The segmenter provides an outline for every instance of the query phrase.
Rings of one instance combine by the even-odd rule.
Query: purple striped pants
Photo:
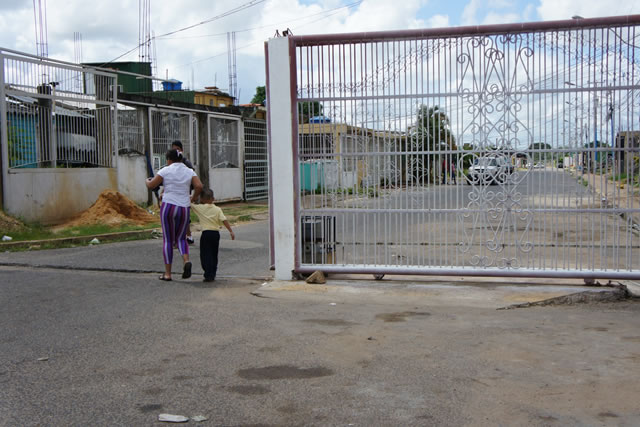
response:
[[[189,254],[189,248],[186,239],[186,234],[189,222],[190,214],[190,207],[182,207],[167,203],[161,203],[160,213],[163,236],[163,255],[165,264],[172,264],[174,244],[177,245],[180,255]]]

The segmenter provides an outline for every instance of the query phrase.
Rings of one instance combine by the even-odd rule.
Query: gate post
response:
[[[294,103],[296,98],[295,87],[295,76],[292,72],[292,62],[296,59],[290,55],[290,40],[285,37],[271,39],[267,43],[267,99],[269,127],[269,153],[271,161],[271,185],[270,189],[272,205],[271,210],[271,217],[275,260],[275,280],[291,280],[296,260],[296,236],[295,181],[295,162],[294,149],[297,139],[294,119],[295,115]]]

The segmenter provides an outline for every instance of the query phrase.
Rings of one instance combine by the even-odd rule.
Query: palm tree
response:
[[[409,127],[408,132],[410,141],[409,156],[410,174],[415,181],[424,182],[429,176],[429,171],[435,171],[434,164],[437,152],[448,149],[457,150],[455,139],[450,130],[450,121],[446,113],[438,106],[428,107],[422,104],[418,109],[415,125]],[[411,151],[423,152],[419,154],[411,154]],[[432,173],[431,179],[435,178]]]

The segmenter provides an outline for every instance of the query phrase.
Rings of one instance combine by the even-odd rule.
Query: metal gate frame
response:
[[[589,100],[598,98],[598,94],[609,91],[611,95],[611,104],[615,101],[624,102],[616,97],[619,92],[624,91],[633,98],[640,89],[640,82],[636,79],[640,74],[635,69],[636,65],[637,34],[636,30],[640,22],[640,15],[591,19],[581,19],[533,23],[497,25],[490,26],[381,32],[290,37],[285,40],[273,39],[269,41],[266,47],[267,80],[268,84],[267,92],[270,109],[270,129],[272,168],[274,187],[278,187],[278,192],[271,190],[275,209],[281,216],[283,208],[291,208],[292,214],[285,214],[286,218],[279,219],[277,215],[272,216],[275,230],[272,234],[276,256],[276,277],[285,279],[292,270],[298,273],[309,273],[315,270],[336,273],[405,274],[473,276],[533,277],[545,277],[635,279],[640,279],[640,259],[634,251],[638,245],[638,235],[635,224],[629,218],[640,213],[640,209],[631,204],[624,207],[608,205],[604,199],[601,206],[577,210],[568,205],[564,207],[552,204],[550,209],[547,205],[537,210],[541,212],[569,216],[576,212],[599,215],[601,220],[606,215],[614,216],[619,215],[626,219],[626,227],[623,237],[627,240],[621,245],[621,241],[615,229],[614,244],[610,251],[615,252],[615,257],[623,257],[624,267],[610,266],[606,260],[603,268],[593,267],[602,263],[594,262],[598,254],[608,256],[607,248],[597,250],[593,242],[584,242],[590,250],[588,259],[580,260],[578,267],[565,268],[557,264],[546,267],[543,263],[534,267],[522,267],[506,262],[502,265],[484,264],[481,259],[475,265],[447,266],[428,266],[401,264],[390,265],[345,263],[333,265],[334,257],[324,256],[320,262],[309,263],[303,262],[303,245],[306,239],[301,223],[302,219],[314,215],[332,215],[341,209],[323,208],[316,208],[303,205],[299,164],[300,157],[298,140],[304,126],[308,127],[313,125],[306,123],[302,127],[299,115],[299,107],[303,103],[342,101],[351,102],[351,108],[355,109],[359,102],[361,106],[367,102],[395,100],[399,103],[427,97],[468,96],[471,103],[480,105],[480,108],[491,107],[482,97],[491,96],[504,96],[501,105],[505,108],[511,108],[508,104],[510,97],[534,94],[539,97],[554,96],[556,103],[572,100],[571,95],[579,96],[586,95]],[[388,72],[386,77],[400,86],[405,85],[405,91],[396,88],[394,83],[393,90],[376,92],[370,88],[378,82],[356,65],[358,58],[354,55],[360,55],[360,60],[371,61],[373,69],[379,64],[371,59],[380,45],[386,42],[398,42],[392,47],[401,50],[404,42],[405,54],[417,45],[417,41],[426,41],[439,43],[446,49],[448,38],[465,38],[478,47],[492,38],[501,40],[505,43],[516,43],[523,40],[528,41],[532,35],[538,35],[544,39],[546,32],[549,32],[550,43],[557,42],[558,38],[566,36],[565,42],[570,43],[565,56],[570,57],[573,53],[570,45],[586,35],[589,41],[586,58],[596,53],[598,43],[603,41],[605,36],[610,37],[608,28],[613,28],[610,42],[608,38],[606,53],[618,54],[615,58],[620,59],[624,46],[625,59],[633,64],[630,70],[627,63],[627,79],[632,78],[630,82],[622,81],[623,73],[612,84],[607,80],[610,76],[605,76],[606,83],[602,84],[595,80],[595,70],[592,82],[587,86],[587,80],[577,69],[568,71],[571,76],[575,76],[575,81],[567,80],[566,84],[550,79],[546,84],[534,88],[524,77],[513,73],[513,79],[522,79],[519,86],[510,86],[502,91],[489,92],[486,87],[478,86],[473,90],[459,91],[453,95],[444,82],[444,88],[439,85],[429,88],[416,88],[416,92],[422,89],[423,93],[418,96],[412,95],[412,91],[406,92],[407,84],[415,83],[419,80],[410,74],[416,70],[401,69],[405,64],[396,61],[396,52],[388,53],[384,71]],[[613,106],[606,119],[600,107],[601,118],[596,115],[597,108],[594,103],[593,111],[595,118],[593,124],[586,117],[586,122],[592,124],[595,143],[582,145],[582,138],[587,134],[582,124],[585,114],[579,115],[578,108],[587,109],[583,106],[573,107],[575,111],[567,116],[572,122],[569,126],[552,126],[552,132],[559,141],[560,127],[575,139],[574,146],[561,148],[545,147],[531,149],[534,139],[528,138],[529,152],[542,155],[545,160],[548,153],[554,160],[558,154],[570,154],[575,151],[586,155],[586,164],[601,175],[602,159],[623,157],[627,154],[637,155],[638,147],[618,143],[620,136],[614,135],[613,114]],[[407,180],[414,168],[412,161],[406,159],[410,157],[419,160],[431,155],[447,156],[460,154],[460,150],[438,148],[422,149],[408,148],[404,145],[402,151],[406,158],[400,160],[396,174]],[[483,115],[478,123],[475,118],[468,126],[476,126],[480,129],[474,133],[485,139],[471,152],[476,158],[487,157],[487,138],[491,130],[486,126],[498,126]],[[384,154],[387,150],[383,149],[378,152],[358,152],[342,154],[339,152],[317,153],[316,158],[325,155],[341,160],[351,157],[355,159]],[[490,190],[486,188],[486,176],[480,175],[478,185],[481,203],[475,210],[487,216],[485,198],[490,195]],[[493,61],[492,66],[496,67],[496,58],[500,59],[515,54],[507,49],[502,50],[489,46],[484,53],[487,57],[486,65]],[[335,85],[329,74],[324,72],[327,64],[335,66],[336,61],[340,68],[335,72],[354,85],[350,87]],[[440,176],[447,167],[447,163],[433,163],[429,166],[424,162],[419,168],[436,168],[431,174],[413,178],[418,180],[433,179],[436,174]],[[602,134],[605,121],[611,123],[611,144],[608,148],[601,144],[597,134],[599,121]],[[527,63],[534,52],[525,45],[511,60],[516,60],[514,68]],[[475,59],[473,51],[454,58],[444,55],[443,61],[458,61],[461,70]],[[509,200],[509,207],[503,203],[501,209],[508,209],[509,215],[513,216],[513,209],[518,208],[513,190],[498,192]],[[518,132],[517,126],[511,129],[512,123],[504,123],[500,136],[502,140],[508,140],[507,134]],[[620,127],[621,120],[618,115],[619,135],[629,130],[634,133],[637,125],[632,120],[626,124],[627,128]],[[460,210],[455,209],[441,209],[437,213],[444,215],[460,215]],[[289,154],[276,145],[285,139],[290,141]],[[372,46],[371,55],[367,60],[367,51],[363,49],[358,50],[358,45],[366,43]],[[291,182],[287,189],[282,188],[283,181],[277,175],[292,177]],[[499,167],[498,176],[506,176],[505,170],[513,167],[506,164]],[[499,247],[488,241],[481,243],[491,250],[500,251]],[[406,207],[396,212],[411,214],[416,211]],[[520,250],[531,244],[526,241],[516,243]],[[533,166],[529,158],[529,166],[519,176],[527,175]],[[385,209],[370,209],[371,214],[385,213]],[[430,72],[436,74],[440,73],[440,62]],[[615,168],[621,166],[611,159],[613,172],[620,171]],[[319,52],[325,48],[332,54],[325,57]],[[277,74],[285,72],[288,82],[283,81]],[[423,206],[423,210],[428,213],[438,210]],[[627,106],[627,114],[633,116],[634,109]],[[512,149],[512,159],[515,163],[517,151]],[[613,52],[608,51],[609,42],[616,48]],[[378,135],[383,139],[391,139],[387,131],[386,135]],[[354,134],[368,132],[361,127]],[[462,161],[456,157],[458,169],[462,166]],[[501,188],[514,182],[500,182]],[[320,197],[324,197],[329,193],[323,189]],[[307,68],[301,66],[300,61],[305,61]],[[306,78],[309,85],[305,86],[302,81]],[[551,120],[555,120],[555,116],[563,117],[557,112]],[[585,85],[581,86],[576,85],[577,80]],[[367,116],[366,106],[362,115]],[[402,143],[394,142],[396,148]],[[508,115],[512,111],[502,110]],[[465,242],[452,242],[457,245]],[[353,113],[342,111],[345,115]],[[337,54],[332,50],[335,45]],[[367,117],[361,121],[367,123]],[[409,137],[405,136],[405,141],[409,141]],[[614,153],[610,158],[608,152]],[[495,197],[496,191],[490,196]],[[375,128],[371,133],[376,134]],[[317,75],[313,75],[315,68]],[[288,189],[293,190],[288,194]],[[617,70],[621,73],[625,70]]]
[[[156,171],[166,165],[165,152],[171,147],[171,143],[174,139],[170,137],[167,138],[167,142],[166,149],[160,153],[158,148],[154,149],[154,124],[153,117],[154,113],[166,113],[177,114],[188,117],[189,122],[188,126],[189,132],[187,145],[182,140],[185,155],[195,166],[197,163],[197,155],[198,151],[197,144],[197,121],[195,113],[182,110],[177,110],[169,108],[162,108],[150,107],[148,112],[150,143],[150,157],[154,171]]]
[[[267,198],[269,189],[268,170],[267,122],[265,120],[251,119],[244,119],[244,182],[245,180],[244,188],[245,200],[258,200]]]

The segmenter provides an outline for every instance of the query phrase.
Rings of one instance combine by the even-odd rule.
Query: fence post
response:
[[[295,189],[294,146],[294,123],[294,112],[293,103],[296,99],[294,75],[292,75],[291,64],[295,59],[290,56],[290,40],[286,37],[270,39],[267,44],[267,103],[269,110],[269,147],[272,166],[270,173],[272,180],[271,192],[273,205],[272,213],[275,259],[275,280],[291,280],[296,261],[296,214],[294,193]]]
[[[8,130],[7,107],[5,92],[4,71],[4,55],[0,54],[0,210],[4,210],[4,194],[5,172],[8,172],[9,165],[8,156],[9,152],[8,145]]]
[[[209,142],[208,113],[196,113],[197,124],[198,132],[197,131],[198,139],[196,145],[198,152],[197,159],[198,157],[198,168],[197,173],[205,188],[213,188],[209,180],[209,169],[210,161],[209,162],[210,151]]]
[[[143,133],[143,137],[144,151],[146,159],[150,164],[151,169],[153,169],[153,160],[151,148],[152,147],[151,136],[151,130],[150,115],[149,108],[145,106],[136,106],[137,113],[142,125]],[[148,198],[147,202],[150,207],[154,204],[153,192],[150,190],[148,190]]]

